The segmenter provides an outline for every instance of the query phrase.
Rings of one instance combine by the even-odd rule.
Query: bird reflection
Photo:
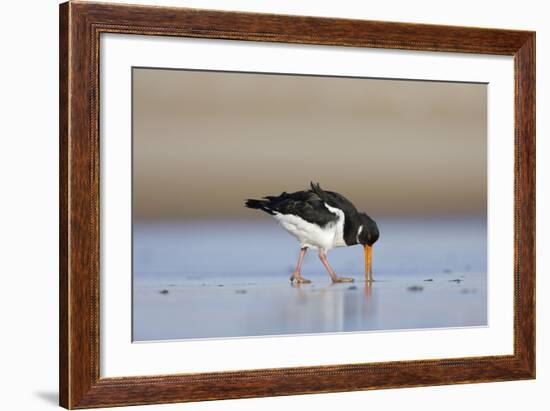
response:
[[[353,285],[337,283],[330,283],[321,287],[308,284],[292,283],[291,287],[296,290],[295,296],[301,307],[297,310],[293,310],[292,321],[307,321],[310,325],[315,323],[317,327],[327,330],[340,331],[363,328],[366,323],[372,321],[376,310],[373,302],[374,284],[368,281],[361,284]]]
[[[372,290],[373,284],[371,281],[367,281],[366,283],[365,281],[364,293],[366,300],[369,301],[372,297]]]

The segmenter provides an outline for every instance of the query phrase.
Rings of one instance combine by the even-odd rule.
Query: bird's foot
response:
[[[354,279],[349,277],[332,277],[332,282],[335,283],[341,283],[354,282]]]
[[[294,272],[290,278],[291,283],[300,284],[308,284],[312,281],[303,277],[299,274],[295,273]]]

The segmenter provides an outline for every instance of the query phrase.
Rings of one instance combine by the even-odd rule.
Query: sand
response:
[[[312,280],[312,284],[292,286],[288,280],[298,251],[294,240],[272,222],[245,224],[237,222],[208,222],[188,224],[138,224],[134,232],[133,339],[139,341],[266,336],[348,332],[367,332],[438,328],[487,326],[486,234],[484,220],[468,219],[386,221],[381,223],[381,239],[374,249],[374,284],[364,282],[362,250],[358,247],[334,250],[329,255],[329,260],[339,275],[355,277],[355,283],[331,284],[328,276],[314,253],[307,254],[303,275]],[[217,247],[211,246],[215,236]]]
[[[293,286],[284,280],[255,282],[250,278],[232,283],[214,282],[203,282],[199,284],[200,279],[193,280],[192,284],[164,284],[156,286],[139,286],[135,288],[134,339],[138,341],[151,340],[234,337],[389,330],[399,330],[425,328],[482,326],[487,324],[485,275],[469,273],[460,275],[452,274],[442,275],[435,279],[426,277],[386,278],[371,284],[358,280],[353,283],[330,284],[327,278],[309,276],[316,281],[312,284]]]

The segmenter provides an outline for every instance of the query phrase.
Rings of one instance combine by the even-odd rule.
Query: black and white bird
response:
[[[311,183],[311,189],[292,193],[284,192],[278,196],[265,196],[262,200],[248,199],[245,204],[248,208],[261,210],[273,216],[285,230],[298,239],[301,248],[297,265],[290,280],[297,283],[311,283],[301,275],[302,265],[307,249],[313,249],[318,250],[320,259],[327,270],[333,282],[352,282],[353,278],[339,277],[330,266],[326,258],[327,251],[333,248],[350,246],[360,244],[364,246],[365,260],[365,277],[368,282],[372,282],[372,247],[379,237],[379,232],[376,222],[365,213],[359,212],[351,202],[339,193],[323,190],[320,185]]]

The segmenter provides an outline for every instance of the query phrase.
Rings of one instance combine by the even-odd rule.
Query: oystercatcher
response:
[[[326,258],[326,252],[332,248],[350,246],[360,244],[364,246],[365,260],[365,275],[367,282],[372,282],[372,247],[379,237],[379,232],[376,222],[366,214],[358,211],[352,203],[342,195],[338,193],[324,190],[318,184],[310,183],[310,190],[288,193],[284,192],[278,196],[267,196],[260,200],[254,199],[246,200],[245,206],[252,209],[259,209],[273,216],[283,228],[298,239],[301,248],[296,268],[290,278],[291,282],[302,283],[311,283],[301,275],[301,267],[308,248],[318,250],[319,257],[327,270],[333,282],[352,282],[353,278],[339,277],[330,266]]]

